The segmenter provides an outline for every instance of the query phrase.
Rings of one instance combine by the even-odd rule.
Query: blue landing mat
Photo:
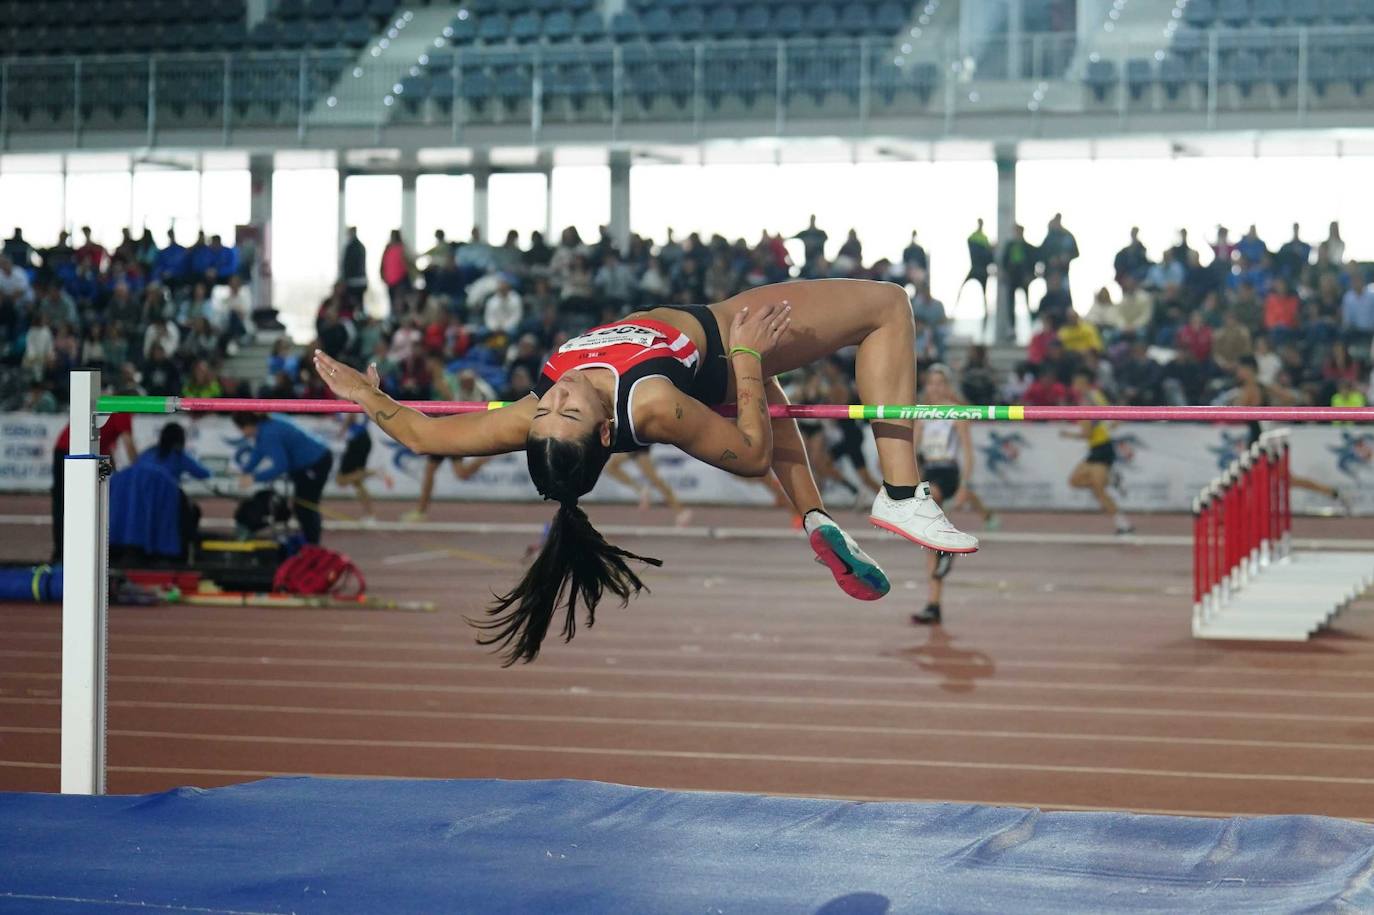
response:
[[[260,913],[542,913],[628,913],[880,915],[899,912],[1092,913],[1131,912],[1374,912],[1374,827],[1335,819],[1297,816],[1223,820],[1099,813],[1055,813],[955,804],[862,803],[663,791],[577,781],[400,781],[287,778],[212,790],[185,789],[149,796],[72,797],[0,793],[0,912],[121,913],[168,911]]]

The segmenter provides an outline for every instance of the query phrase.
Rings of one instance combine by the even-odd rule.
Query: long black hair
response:
[[[585,439],[572,441],[550,438],[529,438],[526,450],[530,477],[543,497],[560,503],[539,552],[519,583],[509,592],[496,598],[487,609],[488,618],[472,624],[490,633],[477,641],[504,650],[504,666],[536,658],[558,606],[566,604],[563,634],[565,643],[574,636],[579,599],[586,610],[586,626],[594,625],[594,610],[607,590],[619,598],[622,606],[646,587],[626,562],[631,559],[661,567],[661,560],[634,554],[608,543],[577,504],[578,498],[593,488],[611,452],[594,433]]]
[[[184,451],[186,438],[184,429],[179,423],[170,422],[162,427],[157,448],[159,458],[165,460],[171,453]]]

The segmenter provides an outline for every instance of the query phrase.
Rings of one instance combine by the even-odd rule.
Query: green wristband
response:
[[[746,346],[736,345],[731,348],[729,352],[731,357],[738,353],[745,353],[753,356],[762,362],[762,355],[756,350]]]

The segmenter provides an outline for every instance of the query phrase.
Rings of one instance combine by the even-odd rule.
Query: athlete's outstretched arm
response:
[[[432,418],[401,405],[380,390],[375,366],[369,366],[366,376],[316,350],[314,360],[317,371],[335,395],[360,405],[381,430],[416,453],[448,455],[457,457],[491,455],[520,450],[524,448],[536,400],[531,396],[499,410]]]

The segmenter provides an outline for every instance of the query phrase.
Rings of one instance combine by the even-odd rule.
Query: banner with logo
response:
[[[1112,430],[1117,453],[1111,492],[1127,511],[1187,511],[1200,490],[1246,446],[1244,425],[1122,424]],[[989,506],[1000,509],[1094,511],[1092,494],[1069,487],[1069,476],[1088,451],[1082,439],[1065,437],[1068,424],[974,423],[972,436],[975,453],[973,486]],[[1323,487],[1338,487],[1358,515],[1374,515],[1374,430],[1353,424],[1291,427],[1293,474]],[[63,415],[0,414],[0,492],[44,492],[51,486],[51,445],[67,422]],[[188,450],[216,474],[215,488],[236,491],[236,474],[252,447],[225,416],[135,416],[135,441],[140,450],[154,445],[164,422],[181,422],[187,429]],[[773,494],[761,481],[740,478],[708,466],[669,446],[655,446],[651,453],[656,470],[686,503],[768,505]],[[523,453],[494,456],[479,467],[470,459],[463,472],[476,468],[467,479],[460,479],[453,460],[436,464],[434,498],[489,501],[532,501],[538,498],[526,471]],[[414,454],[371,426],[370,491],[379,498],[416,499],[431,459]],[[289,420],[324,439],[338,459],[345,445],[345,423],[334,417],[296,416]],[[637,501],[638,487],[626,487],[604,474],[589,500]],[[1335,505],[1323,494],[1294,487],[1294,509],[1300,513],[1327,510]],[[876,476],[877,460],[870,436],[866,449]],[[846,505],[848,495],[833,489],[825,494]],[[638,468],[630,461],[625,473],[638,480]],[[346,491],[332,484],[327,493],[338,496]]]

